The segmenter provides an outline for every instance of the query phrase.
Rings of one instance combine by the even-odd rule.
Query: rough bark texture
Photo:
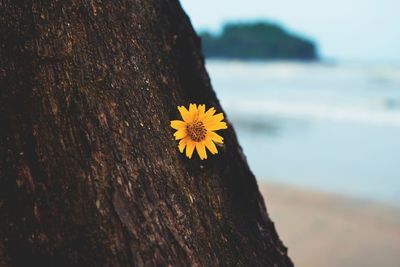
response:
[[[200,41],[193,30],[189,20],[176,0],[133,0],[111,1],[91,0],[53,1],[23,1],[1,0],[0,7],[0,266],[164,266],[170,264],[174,266],[292,266],[285,248],[280,241],[268,216],[254,176],[249,169],[232,128],[222,133],[226,142],[219,154],[203,162],[196,157],[191,160],[179,153],[168,122],[178,117],[176,106],[195,102],[213,106],[222,111],[209,80],[200,51]]]

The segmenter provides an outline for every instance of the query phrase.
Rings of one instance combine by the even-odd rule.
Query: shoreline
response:
[[[400,207],[387,205],[380,203],[333,194],[315,191],[304,188],[267,182],[259,181],[259,187],[267,206],[267,210],[277,229],[278,234],[283,242],[288,248],[288,253],[297,267],[313,266],[336,267],[378,266],[395,267],[400,263]]]

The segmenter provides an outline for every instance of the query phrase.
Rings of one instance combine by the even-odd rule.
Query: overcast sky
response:
[[[194,27],[198,30],[205,29],[218,30],[225,21],[265,19],[281,24],[291,31],[313,38],[319,45],[319,49],[323,57],[347,60],[378,61],[400,61],[400,0],[302,0],[181,0],[182,5],[190,17]]]

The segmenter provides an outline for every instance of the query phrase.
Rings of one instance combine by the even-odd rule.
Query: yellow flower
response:
[[[182,154],[186,146],[186,157],[191,158],[195,147],[201,160],[207,159],[206,147],[212,154],[217,154],[218,152],[214,143],[223,144],[223,139],[221,136],[214,132],[221,129],[227,129],[227,124],[221,120],[225,119],[222,113],[214,115],[216,111],[213,107],[205,111],[205,105],[189,104],[189,111],[183,106],[178,106],[178,109],[183,119],[184,120],[171,120],[171,127],[177,130],[174,134],[176,140],[180,140],[178,148]]]

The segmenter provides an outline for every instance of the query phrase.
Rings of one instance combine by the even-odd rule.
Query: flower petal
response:
[[[207,137],[205,141],[205,144],[209,151],[213,154],[217,154],[218,152],[218,151],[214,143],[210,137]]]
[[[206,159],[207,159],[207,156],[205,148],[204,142],[197,142],[196,145],[196,149],[199,156],[201,160]]]
[[[186,155],[189,159],[191,158],[195,147],[195,143],[193,141],[189,140],[187,143],[186,151]]]
[[[188,140],[188,138],[183,138],[185,139],[180,140],[179,145],[178,147],[180,152],[183,153],[185,147],[186,147]]]
[[[174,129],[178,130],[186,127],[186,123],[184,121],[178,120],[173,120],[171,121],[170,122],[170,126]]]
[[[204,119],[208,119],[212,117],[213,115],[213,113],[214,115],[216,111],[212,106],[205,114],[205,115]]]
[[[190,122],[190,116],[189,111],[185,108],[187,107],[182,106],[178,106],[178,109],[182,117],[185,122]]]
[[[199,116],[197,106],[196,104],[190,104],[189,106],[190,122],[197,121],[198,119],[198,114]]]
[[[228,128],[226,123],[224,122],[218,122],[211,125],[208,125],[207,128],[208,130],[213,131],[219,130],[222,129],[226,129]]]
[[[216,133],[211,131],[209,132],[208,133],[209,137],[214,141],[217,143],[218,143],[222,144],[223,142],[223,137],[222,137]]]
[[[223,113],[219,113],[217,114],[212,116],[209,121],[218,122],[223,120],[224,118],[224,117]]]
[[[197,111],[197,105],[192,103],[189,105],[189,113],[193,114],[194,113]]]
[[[201,105],[199,105],[198,108],[198,119],[201,120],[204,118],[205,114],[205,105],[203,104]]]
[[[179,130],[174,133],[175,139],[176,140],[182,139],[183,138],[187,136],[186,129],[181,129]]]

